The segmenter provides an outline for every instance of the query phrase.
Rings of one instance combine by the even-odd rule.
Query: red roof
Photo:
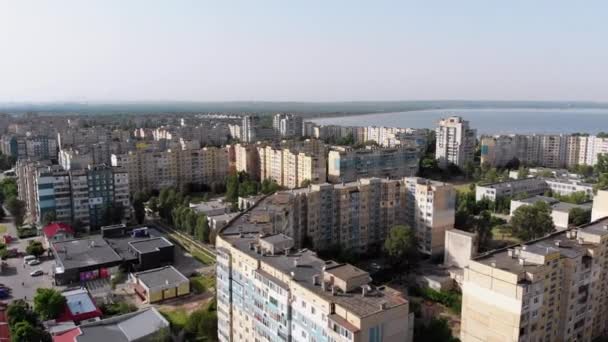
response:
[[[70,225],[64,223],[58,222],[53,222],[43,228],[43,232],[46,237],[51,238],[57,234],[58,232],[62,232],[62,231],[73,235],[74,231]]]
[[[2,303],[1,305],[0,303],[0,341],[3,342],[7,341],[6,342],[10,341],[10,334],[6,312],[6,305]]]
[[[74,342],[79,335],[81,335],[81,329],[77,327],[59,334],[53,336],[53,342]]]

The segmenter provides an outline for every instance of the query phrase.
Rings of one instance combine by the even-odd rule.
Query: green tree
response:
[[[431,318],[427,324],[419,323],[415,325],[414,334],[414,341],[435,342],[456,342],[460,340],[453,336],[450,328],[446,319],[440,318]]]
[[[598,174],[604,174],[608,173],[608,153],[602,153],[597,155],[597,162],[595,166],[595,172]]]
[[[190,208],[188,208],[188,209],[184,211],[184,217],[182,220],[186,232],[191,235],[194,235],[197,223],[197,215],[195,211]]]
[[[145,210],[144,201],[140,197],[136,197],[133,202],[133,207],[135,220],[137,224],[141,224],[144,222],[145,216]]]
[[[517,179],[524,179],[528,177],[529,175],[529,169],[525,167],[520,167],[518,171]]]
[[[21,299],[17,299],[8,305],[7,311],[8,321],[10,328],[14,327],[16,323],[23,321],[28,322],[33,325],[36,325],[38,321],[37,315],[32,311],[30,309],[28,305],[25,301]]]
[[[526,241],[541,237],[553,231],[554,231],[554,224],[551,215],[551,209],[547,203],[540,201],[532,205],[522,206],[515,210],[511,219],[510,224],[512,230],[512,234],[516,236],[522,240]]]
[[[197,240],[207,243],[209,243],[209,237],[210,233],[208,224],[208,220],[206,216],[206,215],[202,214],[202,213],[198,215],[197,219],[196,228],[196,232],[195,236]]]
[[[387,239],[385,240],[384,249],[391,264],[399,270],[402,266],[409,270],[417,261],[418,255],[416,238],[415,233],[410,227],[403,225],[397,225],[390,229]]]
[[[38,288],[34,297],[34,311],[44,320],[54,319],[58,317],[64,309],[66,301],[65,297],[58,291],[50,288]]]
[[[26,248],[26,253],[29,255],[33,255],[37,257],[42,256],[40,255],[44,254],[45,250],[41,242],[40,241],[30,240],[28,245]]]
[[[1,205],[0,207],[0,221],[4,219],[6,216],[6,212],[5,212],[3,207]]]
[[[237,202],[239,193],[239,184],[238,175],[234,174],[232,174],[228,176],[226,183],[226,195],[225,197],[227,202],[235,203]]]
[[[15,197],[10,197],[6,202],[6,207],[14,219],[16,227],[20,227],[23,224],[25,216],[25,202],[20,200]]]
[[[583,208],[576,207],[571,209],[570,208],[568,220],[570,222],[568,223],[578,226],[589,223],[591,220],[591,212],[592,211],[583,209]]]
[[[53,222],[57,221],[57,216],[55,210],[45,213],[42,224],[45,226]]]
[[[41,327],[35,326],[26,321],[22,321],[17,323],[16,323],[11,333],[11,340],[15,342],[31,341],[42,342],[48,342],[52,341],[52,339],[48,332],[44,331]]]
[[[478,236],[479,245],[482,250],[486,250],[490,248],[490,244],[492,240],[492,214],[487,210],[483,210],[474,220],[474,230]]]
[[[151,197],[149,201],[148,202],[148,206],[151,211],[155,213],[157,213],[159,209],[159,204],[158,197]]]

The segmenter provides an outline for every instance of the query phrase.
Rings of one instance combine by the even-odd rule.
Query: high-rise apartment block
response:
[[[570,167],[576,165],[596,165],[599,154],[608,154],[608,138],[592,136],[571,135],[563,134],[547,135],[507,135],[485,136],[481,138],[481,162],[494,167],[501,167],[516,159],[523,164],[543,166],[553,168]]]
[[[268,145],[259,145],[257,148],[259,159],[260,171],[259,173],[261,180],[269,179],[274,181],[279,185],[290,189],[302,187],[305,182],[316,183],[324,183],[326,180],[326,161],[324,148],[317,152],[304,150],[299,148],[281,147],[275,147]]]
[[[257,122],[257,117],[249,115],[247,115],[242,118],[241,131],[240,133],[241,137],[241,141],[248,143],[255,142],[257,138],[256,134]]]
[[[158,190],[167,187],[185,188],[191,184],[203,184],[210,185],[215,182],[223,182],[229,171],[229,148],[205,147],[206,148],[192,150],[170,149],[163,151],[137,150],[118,155],[112,155],[112,165],[120,167],[128,172],[130,188],[132,193]]]
[[[57,159],[57,140],[53,137],[45,135],[3,135],[0,142],[0,149],[5,155],[14,157],[16,159],[36,159],[40,160],[45,159]]]
[[[301,137],[303,134],[303,121],[301,116],[296,115],[292,114],[279,113],[274,115],[273,120],[273,128],[282,138],[289,137]]]
[[[465,167],[467,163],[472,163],[474,159],[474,154],[476,146],[476,130],[469,127],[469,122],[460,117],[454,116],[439,120],[439,125],[436,129],[436,157],[440,167],[445,168],[451,163],[461,168]]]
[[[473,259],[464,270],[462,307],[461,340],[465,342],[499,341],[592,341],[608,333],[608,218],[604,217],[575,229],[563,231],[520,245],[490,252]]]
[[[79,221],[83,227],[97,228],[105,224],[109,208],[113,206],[121,206],[124,220],[130,218],[129,181],[127,173],[122,170],[103,165],[91,166],[85,169],[67,171],[59,165],[51,165],[47,162],[20,161],[17,166],[19,198],[26,202],[26,213],[30,218],[32,222],[42,222],[47,214],[53,214],[56,221],[69,222]]]
[[[412,340],[413,330],[413,315],[409,311],[409,303],[399,292],[387,287],[373,287],[368,273],[351,265],[322,260],[311,250],[299,249],[294,239],[282,232],[285,212],[282,208],[289,193],[280,193],[267,198],[221,230],[217,239],[217,283],[218,339],[223,342],[234,341],[252,342],[257,341],[365,341],[408,342]]]
[[[365,148],[334,147],[329,151],[328,158],[328,180],[331,182],[351,182],[363,177],[379,177],[400,178],[413,176],[417,173],[419,164],[419,150],[412,148],[379,148],[369,146]]]

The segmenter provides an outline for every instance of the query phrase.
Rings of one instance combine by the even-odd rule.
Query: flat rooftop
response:
[[[152,289],[162,287],[169,287],[176,286],[180,284],[186,282],[190,280],[172,266],[166,266],[164,267],[158,268],[135,273],[136,277],[149,288]]]
[[[345,293],[337,293],[333,296],[329,286],[324,290],[320,283],[315,284],[313,279],[315,275],[322,279],[324,267],[340,265],[330,260],[326,261],[319,258],[315,252],[305,249],[294,252],[287,255],[283,254],[274,256],[258,253],[250,248],[251,243],[257,243],[261,233],[262,235],[285,233],[279,230],[282,225],[273,226],[272,223],[259,222],[254,218],[264,215],[270,216],[276,211],[282,211],[283,207],[272,204],[275,195],[271,195],[259,202],[257,206],[242,214],[229,225],[220,231],[222,238],[230,243],[235,247],[254,258],[269,265],[287,275],[293,274],[293,280],[310,291],[324,298],[329,302],[334,302],[362,318],[392,308],[407,304],[407,301],[399,291],[386,287],[372,289],[366,296],[362,296],[361,290]],[[284,288],[288,288],[288,285],[273,277],[271,280]],[[347,265],[354,269],[353,265]]]
[[[518,274],[527,271],[535,270],[539,265],[529,262],[525,262],[521,264],[519,258],[509,255],[509,250],[516,250],[534,255],[542,256],[557,252],[563,257],[574,258],[585,255],[590,244],[589,242],[582,242],[575,238],[569,238],[567,233],[576,231],[578,236],[583,234],[590,235],[603,236],[608,235],[608,229],[605,228],[608,224],[608,217],[606,217],[574,229],[566,230],[552,233],[544,237],[524,243],[493,251],[473,258],[474,261],[509,272]]]
[[[119,264],[123,259],[101,236],[93,237],[56,242],[53,243],[53,250],[58,260],[65,269],[72,269],[90,266],[108,264]]]
[[[78,315],[83,313],[87,313],[97,311],[97,309],[91,298],[86,290],[80,289],[68,291],[61,293],[66,299],[66,304],[73,315]]]
[[[129,243],[133,248],[141,253],[147,253],[157,251],[163,248],[173,246],[173,244],[163,237],[155,237],[151,238],[131,241]]]
[[[130,250],[130,243],[143,240],[147,240],[153,238],[161,237],[163,236],[158,230],[148,227],[148,237],[133,237],[129,234],[121,236],[115,237],[106,237],[105,239],[112,248],[123,258],[128,261],[137,259],[137,255]]]

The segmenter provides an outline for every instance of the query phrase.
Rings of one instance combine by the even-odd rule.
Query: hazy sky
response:
[[[246,100],[307,101],[449,99],[589,100],[608,101],[608,1],[469,1],[465,0],[377,1],[290,0],[274,1],[210,1],[150,0],[50,1],[4,0],[0,2],[0,101],[192,100],[201,101]]]

